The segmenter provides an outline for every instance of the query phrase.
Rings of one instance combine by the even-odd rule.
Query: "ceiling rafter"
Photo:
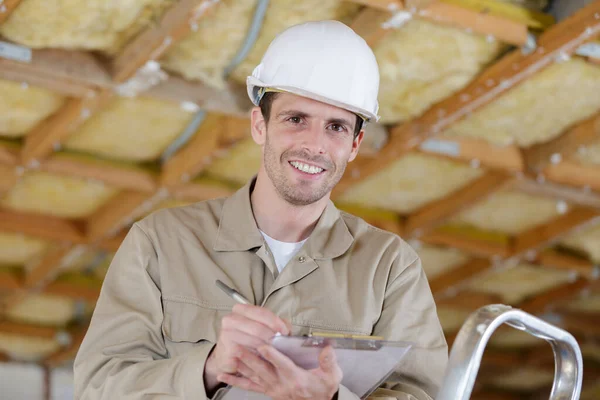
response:
[[[7,20],[12,12],[14,11],[22,0],[3,0],[0,4],[0,24]]]
[[[356,184],[391,164],[404,154],[417,148],[426,140],[439,134],[449,127],[490,102],[520,83],[534,75],[555,61],[558,55],[574,53],[579,46],[596,38],[600,33],[600,22],[595,16],[600,10],[600,2],[592,2],[566,19],[551,27],[539,37],[537,50],[529,53],[519,50],[513,50],[484,71],[463,89],[437,103],[417,118],[394,127],[391,131],[389,140],[379,153],[377,159],[361,168],[360,174],[346,174],[336,188],[336,193],[342,193],[351,186]]]

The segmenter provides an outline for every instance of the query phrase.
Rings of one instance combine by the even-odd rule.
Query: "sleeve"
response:
[[[448,362],[448,348],[438,316],[433,296],[419,258],[405,243],[400,255],[395,259],[385,296],[381,315],[374,328],[373,335],[386,337],[390,340],[411,342],[415,345],[407,354],[398,369],[379,390],[372,395],[375,399],[379,392],[384,397],[389,397],[391,392],[396,392],[395,399],[428,400],[435,398],[441,385]]]
[[[142,399],[206,399],[203,375],[205,362],[213,346],[211,342],[201,342],[193,351],[181,356],[169,358],[162,335],[163,314],[160,289],[158,283],[157,254],[151,242],[143,230],[136,223],[130,230],[112,261],[107,274],[87,332],[76,357],[74,365],[75,400]]]

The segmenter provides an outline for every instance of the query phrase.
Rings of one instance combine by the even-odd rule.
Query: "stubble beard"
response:
[[[346,164],[341,165],[341,169],[335,169],[335,175],[326,177],[319,183],[307,181],[301,182],[297,184],[293,184],[287,179],[283,169],[286,168],[287,152],[284,152],[279,158],[270,143],[268,134],[267,132],[264,150],[264,163],[266,172],[280,197],[285,201],[294,206],[304,206],[312,204],[323,198],[339,181],[343,175]],[[328,166],[327,173],[332,169],[331,161],[326,164]],[[302,158],[310,160],[307,156]]]

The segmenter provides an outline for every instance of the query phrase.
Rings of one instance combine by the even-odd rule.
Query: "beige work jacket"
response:
[[[75,399],[87,400],[114,399],[206,399],[203,383],[204,362],[219,336],[221,318],[229,312],[235,303],[214,284],[219,279],[238,290],[248,299],[291,321],[294,334],[307,334],[311,330],[341,333],[384,336],[387,340],[415,342],[414,346],[391,381],[384,385],[377,396],[408,400],[433,398],[440,385],[447,362],[447,348],[430,289],[417,254],[396,235],[373,227],[357,217],[341,212],[330,201],[308,240],[280,274],[253,217],[250,196],[254,180],[228,198],[211,200],[179,208],[160,210],[133,225],[113,260],[107,274],[87,333],[75,360]],[[339,399],[358,399],[343,385],[339,392]]]

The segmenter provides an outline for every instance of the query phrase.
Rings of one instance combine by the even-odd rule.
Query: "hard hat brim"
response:
[[[346,103],[323,96],[317,93],[310,92],[296,87],[290,86],[268,85],[253,76],[247,76],[247,92],[253,104],[258,106],[262,97],[259,94],[259,89],[264,88],[266,92],[270,91],[275,92],[285,92],[314,100],[350,111],[360,117],[366,122],[377,122],[380,117],[376,114],[363,109],[358,108]]]

